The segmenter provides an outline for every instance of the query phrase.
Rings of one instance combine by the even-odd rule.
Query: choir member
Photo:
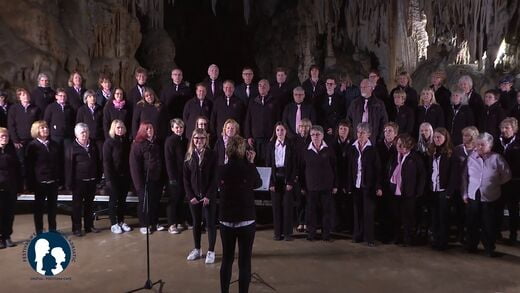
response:
[[[513,75],[507,75],[500,79],[498,87],[499,92],[500,96],[500,103],[505,112],[509,113],[516,103],[516,99],[517,93],[513,86],[515,79]]]
[[[331,241],[332,215],[332,195],[337,193],[337,183],[336,160],[334,152],[324,141],[324,132],[322,127],[318,125],[313,125],[310,130],[311,142],[307,147],[303,153],[299,178],[302,180],[302,189],[307,198],[307,207],[306,211],[307,219],[307,229],[308,233],[307,240],[311,241],[315,240],[319,217],[321,219],[322,239],[325,241]]]
[[[129,129],[131,129],[132,123],[132,106],[127,103],[132,103],[126,100],[124,92],[122,88],[116,87],[114,91],[113,98],[109,101],[107,103],[103,109],[103,126],[105,139],[109,137],[109,131],[113,121],[117,119],[123,122],[127,131],[125,131],[125,135],[130,136]]]
[[[171,78],[172,82],[167,85],[161,92],[160,99],[164,107],[166,118],[168,121],[175,118],[181,118],[183,114],[183,110],[186,103],[193,95],[188,82],[183,80],[183,71],[179,68],[174,68],[171,72]]]
[[[69,104],[76,113],[80,107],[84,104],[83,100],[84,94],[86,90],[83,85],[84,81],[82,75],[77,71],[75,71],[70,74],[68,82],[68,86],[66,90],[67,95]]]
[[[431,84],[430,88],[435,91],[434,92],[437,103],[441,106],[445,115],[451,108],[450,101],[451,91],[445,87],[443,83],[446,79],[446,72],[442,70],[438,70],[433,72],[431,76]]]
[[[304,153],[307,147],[311,142],[310,131],[312,124],[310,120],[304,117],[299,125],[298,130],[298,134],[293,139],[296,150],[296,159],[298,163],[297,166],[298,170],[301,169],[301,164]],[[306,198],[305,194],[301,192],[303,188],[301,180],[298,179],[296,183],[296,187],[294,191],[297,203],[297,207],[296,211],[297,217],[297,232],[304,232],[306,229]]]
[[[131,227],[124,221],[124,216],[126,208],[126,199],[129,189],[130,183],[128,179],[130,178],[129,165],[130,142],[128,138],[126,125],[122,120],[114,119],[110,125],[107,138],[104,143],[103,148],[103,167],[105,179],[105,187],[109,195],[109,213],[111,225],[111,232],[118,234],[131,231]]]
[[[314,107],[308,103],[304,103],[306,96],[304,89],[299,86],[293,89],[293,102],[289,104],[284,108],[282,116],[282,122],[289,127],[290,136],[295,137],[302,119],[309,119],[312,123],[316,123],[317,117]]]
[[[388,101],[389,97],[388,91],[384,80],[381,76],[379,70],[375,69],[371,69],[369,73],[368,78],[372,85],[373,85],[372,90],[373,88],[373,96],[377,98],[383,102],[385,106],[389,104],[391,104],[392,103]]]
[[[8,94],[5,92],[0,90],[0,127],[2,127],[6,128],[8,125],[8,112],[11,106],[11,105],[8,98]]]
[[[209,146],[213,149],[215,145],[217,139],[216,135],[212,134],[210,131],[209,119],[207,117],[203,116],[198,116],[195,122],[195,127],[194,129],[200,128],[205,130],[207,134]]]
[[[415,212],[416,208],[416,199],[424,194],[425,188],[426,172],[424,166],[423,159],[413,150],[414,146],[414,139],[408,134],[400,134],[397,139],[397,154],[389,163],[390,168],[389,179],[390,188],[393,193],[392,205],[394,230],[394,243],[409,246],[413,244],[415,228],[416,218]],[[401,235],[401,223],[403,227],[403,232]]]
[[[468,104],[471,109],[476,117],[481,117],[483,111],[484,105],[482,97],[477,93],[473,86],[473,82],[472,78],[468,75],[464,75],[459,78],[458,83],[458,87],[466,96],[468,100]]]
[[[428,149],[428,155],[429,155],[427,167],[428,183],[428,190],[432,195],[432,206],[431,210],[432,216],[432,248],[438,250],[444,250],[448,248],[449,229],[450,199],[453,195],[454,185],[458,183],[456,169],[454,166],[455,161],[452,156],[453,149],[448,131],[444,128],[435,128],[433,135],[433,142]]]
[[[218,166],[222,166],[228,162],[228,158],[226,152],[227,146],[230,138],[235,136],[239,134],[240,129],[239,125],[234,119],[229,119],[224,123],[221,134],[217,141],[215,145],[215,151],[217,156],[217,160]]]
[[[500,125],[501,134],[499,138],[495,140],[495,148],[496,152],[502,155],[508,164],[511,170],[512,179],[502,186],[502,199],[500,202],[499,211],[502,211],[504,206],[507,206],[509,214],[509,240],[511,244],[515,244],[517,240],[517,235],[519,216],[519,203],[520,197],[518,192],[520,189],[520,137],[517,136],[518,132],[518,120],[512,117],[508,117],[501,122]],[[499,214],[499,218],[503,219],[503,214]],[[500,225],[503,222],[499,220]],[[502,226],[498,225],[499,229]]]
[[[214,263],[215,259],[216,225],[216,211],[217,205],[216,201],[217,185],[217,158],[215,152],[210,149],[209,142],[209,137],[207,132],[201,128],[196,128],[193,132],[183,165],[183,177],[184,187],[186,191],[186,197],[189,201],[189,205],[193,221],[193,230],[194,248],[188,255],[187,260],[192,261],[202,257],[201,244],[202,224],[203,216],[206,222],[208,234],[208,251],[206,255],[205,263],[208,264]]]
[[[186,126],[185,133],[186,138],[190,140],[193,130],[196,128],[195,125],[196,120],[201,116],[209,118],[213,107],[213,102],[207,98],[207,90],[203,83],[196,84],[195,97],[189,100],[184,107],[183,114],[183,120]]]
[[[179,234],[183,229],[183,224],[185,223],[184,204],[185,190],[183,182],[183,166],[187,143],[184,134],[185,125],[183,121],[177,118],[170,121],[170,125],[172,133],[166,140],[164,146],[164,157],[168,180],[168,191],[169,195],[168,214],[168,219],[169,227],[168,232],[171,234]]]
[[[292,91],[293,87],[289,83],[287,80],[288,72],[287,68],[281,67],[277,67],[275,70],[275,79],[270,86],[270,90],[269,94],[273,97],[274,100],[278,102],[280,109],[284,109],[286,105],[288,105],[292,100]]]
[[[48,106],[44,114],[44,119],[47,123],[50,129],[50,135],[51,139],[59,144],[61,148],[61,153],[71,145],[74,138],[74,127],[75,115],[74,111],[67,102],[67,96],[65,90],[59,88],[56,92],[56,101]]]
[[[105,137],[103,129],[103,110],[101,106],[96,103],[96,96],[94,90],[87,90],[84,95],[83,100],[83,104],[78,110],[76,116],[76,123],[83,123],[87,124],[89,131],[89,142],[95,144],[100,153],[100,163],[102,160],[102,153],[103,145]]]
[[[347,113],[347,119],[351,122],[353,127],[356,128],[359,123],[366,122],[370,124],[372,130],[370,139],[374,144],[383,137],[383,127],[386,122],[388,122],[387,110],[382,100],[378,99],[375,95],[374,90],[374,84],[368,78],[361,81],[360,87],[362,98],[356,99],[353,101]]]
[[[110,78],[107,74],[101,74],[98,79],[98,87],[99,87],[96,93],[96,103],[102,107],[104,107],[107,102],[112,98],[112,82]]]
[[[319,105],[326,94],[325,81],[320,78],[320,68],[315,64],[310,66],[309,71],[309,77],[303,82],[301,86],[305,90],[306,103],[310,104],[316,109],[318,105]]]
[[[424,88],[421,92],[419,106],[417,109],[416,122],[416,130],[418,130],[421,123],[427,122],[431,124],[434,129],[438,127],[444,127],[445,120],[443,111],[441,107],[437,104],[434,93],[433,89],[429,88]]]
[[[252,150],[246,151],[247,144],[245,140],[238,135],[230,139],[226,153],[229,160],[228,164],[219,167],[218,174],[218,179],[220,190],[220,207],[219,212],[220,230],[223,254],[220,275],[221,292],[229,292],[229,288],[232,272],[232,265],[234,260],[235,250],[235,246],[238,240],[239,286],[239,292],[248,292],[249,285],[251,277],[251,263],[252,251],[256,228],[255,219],[255,206],[253,190],[261,186],[262,181],[253,163],[255,154]]]
[[[467,227],[466,248],[468,252],[473,253],[477,251],[478,244],[482,240],[487,255],[491,257],[495,256],[495,242],[497,234],[496,213],[500,212],[497,207],[499,198],[501,197],[501,185],[507,182],[511,179],[511,171],[505,159],[499,154],[492,152],[493,138],[489,133],[482,133],[477,137],[476,146],[476,151],[469,155],[462,172],[462,196],[467,208],[466,216],[467,218]]]
[[[484,101],[484,108],[478,120],[478,124],[480,132],[486,132],[492,135],[495,139],[499,137],[500,133],[499,124],[506,118],[506,114],[499,101],[500,95],[497,90],[492,89],[485,92]]]
[[[389,115],[389,120],[395,122],[399,127],[399,133],[404,133],[413,134],[415,129],[415,111],[411,108],[405,104],[407,97],[406,92],[401,90],[395,90],[393,96],[394,106],[388,109]]]
[[[149,86],[148,85],[147,83],[148,79],[148,72],[145,68],[139,67],[138,66],[135,70],[134,77],[136,82],[134,86],[128,91],[128,99],[129,106],[128,104],[129,109],[133,109],[133,108],[143,97],[144,89]]]
[[[89,131],[88,126],[84,123],[78,123],[74,128],[74,132],[76,139],[69,145],[65,151],[65,180],[67,189],[72,191],[72,230],[74,235],[79,237],[83,235],[81,230],[82,224],[82,214],[85,233],[96,233],[101,232],[93,226],[93,203],[95,195],[97,182],[100,180],[102,167],[99,158],[99,152],[95,144],[91,143],[89,139]]]
[[[33,104],[38,107],[41,113],[45,113],[47,106],[53,102],[54,102],[54,98],[57,93],[52,89],[50,85],[50,81],[48,75],[44,73],[40,73],[37,78],[37,82],[38,84],[36,88],[32,91],[30,95],[32,99]]]
[[[206,88],[207,96],[210,101],[215,102],[216,99],[224,95],[223,88],[223,83],[219,78],[219,67],[215,64],[211,64],[208,68],[208,76],[203,82],[203,84]]]
[[[458,90],[451,93],[451,105],[445,113],[446,121],[445,125],[449,132],[452,139],[453,145],[456,146],[462,143],[462,129],[471,125],[475,125],[475,118],[473,113],[470,107],[466,104],[464,104],[465,99],[465,95],[462,91]]]
[[[240,124],[243,122],[246,111],[246,105],[237,96],[233,94],[234,90],[234,81],[226,80],[223,84],[223,89],[224,95],[221,99],[216,99],[213,107],[212,112],[210,119],[210,125],[213,133],[220,135],[220,129],[222,129],[224,124],[226,120],[231,119],[235,120],[236,122]]]
[[[341,80],[340,81],[340,87],[339,91],[342,96],[344,97],[345,107],[345,113],[349,111],[348,110],[350,106],[354,99],[361,96],[361,93],[359,87],[353,83],[351,78],[348,74]]]
[[[43,214],[46,199],[47,199],[48,227],[49,231],[56,231],[57,227],[56,222],[57,204],[57,200],[59,181],[62,178],[63,158],[60,147],[56,142],[50,140],[50,132],[47,124],[44,120],[40,120],[33,123],[31,127],[31,135],[33,139],[27,146],[25,155],[27,184],[30,190],[34,191],[35,200],[34,205],[34,219],[36,234],[40,234],[44,231]]]
[[[141,122],[130,150],[129,161],[130,173],[139,201],[137,209],[141,234],[147,234],[154,230],[161,231],[165,228],[158,224],[160,198],[162,191],[162,184],[161,180],[162,172],[162,163],[163,159],[161,146],[157,141],[155,129],[152,123],[148,122]],[[145,100],[147,96],[147,90],[145,90]]]
[[[269,82],[265,79],[263,79],[258,82],[258,95],[250,99],[244,124],[244,135],[250,147],[254,148],[256,154],[255,161],[255,166],[265,166],[266,162],[266,147],[268,143],[276,122],[280,120],[281,116],[280,110],[278,102],[269,93]]]
[[[510,117],[514,117],[515,118],[519,121],[520,121],[520,92],[518,92],[516,96],[516,101],[514,105],[509,114]]]
[[[16,246],[16,244],[10,239],[13,232],[13,226],[15,210],[15,206],[17,198],[17,193],[21,188],[22,184],[21,177],[20,165],[13,145],[9,143],[9,135],[6,128],[0,128],[0,249]]]
[[[395,91],[400,90],[405,91],[406,95],[406,99],[405,104],[413,110],[417,109],[419,102],[419,98],[416,90],[412,86],[412,81],[411,77],[409,73],[405,71],[400,72],[396,79],[397,86],[391,90],[390,95],[388,100],[389,104],[387,108],[392,106],[391,99],[394,95]]]
[[[281,122],[277,122],[274,128],[273,136],[267,146],[266,159],[267,166],[271,168],[271,175],[269,185],[269,190],[271,195],[273,215],[274,235],[273,239],[277,241],[281,240],[292,241],[294,200],[293,189],[295,185],[297,169],[296,166],[296,150],[294,146],[287,137],[287,127]]]
[[[375,246],[375,237],[374,233],[375,225],[375,206],[376,196],[382,196],[381,181],[381,164],[376,147],[372,145],[369,139],[371,132],[370,126],[367,122],[363,122],[357,125],[357,139],[350,147],[347,154],[347,191],[352,194],[354,206],[354,221],[353,242],[364,242],[370,247]]]
[[[419,129],[419,137],[418,142],[416,148],[419,154],[425,157],[428,149],[428,147],[433,141],[433,128],[431,124],[427,122],[424,122],[420,124]]]
[[[336,90],[336,82],[335,78],[331,77],[327,77],[325,81],[326,91],[324,98],[318,105],[319,106],[318,117],[318,123],[324,128],[327,137],[334,137],[334,131],[339,121],[345,117],[346,115],[345,99]]]
[[[144,96],[142,100],[138,102],[134,108],[134,111],[132,119],[132,137],[135,138],[140,127],[143,122],[150,122],[153,126],[154,138],[160,141],[165,138],[167,130],[166,121],[166,116],[164,104],[158,99],[154,91],[150,88],[145,88],[143,95]]]
[[[250,100],[258,96],[258,85],[253,82],[254,74],[253,69],[249,67],[244,67],[242,70],[242,77],[243,83],[239,84],[234,90],[234,95],[238,97],[243,103],[243,104],[247,106],[249,104]]]

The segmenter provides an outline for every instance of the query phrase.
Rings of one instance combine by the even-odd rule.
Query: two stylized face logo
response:
[[[47,276],[56,276],[66,269],[71,260],[72,254],[71,246],[68,240],[60,234],[56,232],[49,232],[47,233],[43,233],[36,236],[31,240],[27,248],[27,260],[33,270],[42,275]]]

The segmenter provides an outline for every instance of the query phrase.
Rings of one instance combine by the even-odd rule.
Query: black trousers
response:
[[[393,194],[388,190],[383,190],[383,195],[375,198],[376,204],[375,214],[376,224],[376,239],[380,239],[383,243],[387,243],[392,240],[392,231],[393,227],[392,220],[393,222],[392,213],[392,203]]]
[[[450,200],[447,196],[446,192],[444,191],[442,192],[432,192],[432,205],[431,209],[432,217],[432,225],[431,225],[433,237],[433,245],[441,247],[445,247],[448,245],[449,233],[449,222]]]
[[[402,240],[405,244],[410,245],[412,244],[415,229],[416,221],[416,198],[414,197],[394,196],[392,200],[392,210],[394,229],[394,240],[398,242]],[[401,225],[403,227],[403,231],[401,234]]]
[[[480,192],[477,190],[477,195],[475,200],[468,199],[467,209],[466,213],[467,225],[466,248],[470,250],[475,250],[481,240],[487,253],[495,251],[495,244],[497,232],[496,215],[499,205],[497,201],[491,202],[480,202]]]
[[[158,224],[159,212],[160,201],[162,189],[162,184],[158,181],[149,181],[146,187],[146,191],[138,195],[139,201],[137,208],[137,212],[139,220],[140,227],[150,226],[154,227]],[[145,205],[145,192],[148,196],[148,206]],[[146,217],[148,210],[148,218]]]
[[[217,205],[215,200],[211,200],[207,206],[203,206],[202,201],[195,205],[188,203],[190,208],[193,222],[193,236],[195,248],[200,249],[201,247],[202,221],[203,217],[205,218],[206,222],[208,237],[208,251],[215,251],[216,235],[216,209]]]
[[[355,188],[353,192],[354,210],[354,224],[353,239],[358,242],[362,241],[369,242],[374,242],[375,213],[375,191],[367,189],[359,189]]]
[[[80,231],[82,226],[82,213],[84,220],[84,228],[89,229],[93,227],[93,201],[95,196],[96,188],[96,181],[76,181],[75,185],[72,191],[72,231]]]
[[[129,182],[127,177],[121,176],[122,177],[117,177],[108,182],[109,184],[106,185],[106,188],[110,196],[109,199],[109,209],[111,225],[124,222],[124,217],[126,206],[126,199],[129,189]]]
[[[346,230],[352,232],[353,230],[353,198],[342,190],[338,189],[338,193],[333,196],[333,207],[334,215],[333,220],[334,218],[333,226],[338,232]]]
[[[9,239],[13,231],[13,227],[15,207],[17,199],[16,187],[11,186],[7,183],[3,183],[5,184],[0,184],[0,239]]]
[[[254,149],[256,153],[255,160],[255,165],[258,166],[266,166],[265,157],[266,159],[266,152],[267,152],[266,148],[269,141],[268,138],[254,138]]]
[[[306,211],[307,199],[305,194],[302,194],[301,189],[301,185],[298,183],[296,183],[293,189],[294,189],[294,197],[296,197],[297,206],[296,209],[296,221],[298,225],[305,225],[307,221],[306,220]]]
[[[33,212],[34,210],[34,220],[36,233],[42,233],[44,228],[43,219],[43,215],[44,211],[45,201],[47,198],[47,206],[48,220],[49,230],[56,230],[57,224],[56,225],[57,204],[58,186],[56,182],[52,183],[36,183],[35,190],[35,198]]]
[[[316,229],[319,219],[319,215],[321,215],[322,233],[322,237],[326,239],[330,238],[330,234],[332,226],[332,197],[331,190],[323,190],[321,191],[308,191],[307,194],[307,230],[310,238],[314,238],[316,233]]]
[[[497,221],[498,233],[500,233],[502,225],[503,215],[503,211],[506,206],[509,214],[508,228],[510,233],[509,235],[510,239],[515,240],[517,239],[517,234],[519,219],[519,212],[520,190],[520,180],[512,180],[502,186],[502,195],[499,201],[499,205],[497,215]]]
[[[184,188],[182,182],[174,185],[172,184],[168,184],[168,191],[169,195],[168,206],[168,221],[169,225],[180,224],[184,224],[186,218],[185,213],[184,192],[185,194]]]
[[[453,217],[454,217],[454,221],[457,227],[457,235],[458,241],[463,242],[464,242],[465,232],[466,221],[465,216],[466,210],[466,206],[464,202],[461,194],[460,191],[455,191],[451,199],[452,200],[452,204],[454,208],[454,212]]]
[[[255,236],[256,224],[254,223],[244,227],[234,228],[228,227],[224,225],[220,225],[220,232],[223,252],[221,268],[220,269],[220,276],[221,292],[225,293],[229,292],[229,288],[232,272],[232,267],[234,260],[236,243],[238,240],[238,256],[239,278],[239,292],[244,293],[248,292],[249,286],[251,279],[251,266],[252,250]]]
[[[282,173],[282,176],[276,176],[275,188],[275,192],[270,191],[271,197],[273,214],[274,236],[279,238],[283,234],[285,238],[291,236],[293,231],[293,213],[294,205],[293,190],[289,191],[286,190],[285,177]]]

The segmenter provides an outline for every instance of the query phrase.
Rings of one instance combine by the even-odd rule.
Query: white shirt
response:
[[[440,160],[441,156],[437,156],[439,157],[433,158],[433,168],[431,177],[432,183],[432,191],[437,192],[441,192],[446,190],[441,188],[440,187],[440,176],[439,172]]]
[[[353,145],[356,149],[358,152],[357,166],[357,170],[355,186],[356,188],[360,188],[361,187],[362,175],[362,161],[361,163],[362,154],[363,150],[368,146],[370,146],[372,145],[369,139],[362,148],[364,149],[360,149],[358,140],[356,140],[353,144]]]
[[[286,145],[278,140],[277,141],[275,147],[275,167],[280,168],[280,167],[284,167],[285,159],[285,157]]]
[[[326,141],[322,141],[322,143],[319,150],[316,149],[311,141],[311,143],[310,143],[307,149],[310,150],[312,150],[318,154],[319,154],[319,151],[320,151],[326,147],[328,147],[328,145],[324,142]]]

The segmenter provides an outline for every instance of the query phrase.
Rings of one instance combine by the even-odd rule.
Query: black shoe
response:
[[[73,231],[73,235],[78,237],[82,237],[83,236],[83,232],[82,234],[81,230],[75,230],[77,231]]]
[[[352,242],[353,243],[360,243],[363,241],[359,239],[354,239],[353,237]]]
[[[6,238],[8,239],[5,239],[5,243],[6,247],[15,247],[16,245],[10,238]]]
[[[498,256],[496,252],[494,251],[486,251],[486,255],[489,257],[493,258]]]
[[[85,228],[85,232],[88,233],[98,233],[102,231],[94,227],[90,227],[92,228]]]
[[[289,236],[285,236],[284,239],[286,241],[293,241],[294,240],[293,237]]]
[[[332,238],[328,237],[324,237],[322,240],[326,242],[333,242]]]
[[[4,240],[2,239],[0,239],[0,249],[5,249],[6,248],[6,244]]]
[[[313,236],[307,236],[306,239],[308,241],[314,241],[315,239],[315,237]]]
[[[280,236],[275,236],[274,235],[273,240],[277,241],[281,241],[282,239],[282,237]]]
[[[376,242],[370,241],[368,243],[367,241],[367,246],[370,247],[375,247],[376,246],[375,243]]]

